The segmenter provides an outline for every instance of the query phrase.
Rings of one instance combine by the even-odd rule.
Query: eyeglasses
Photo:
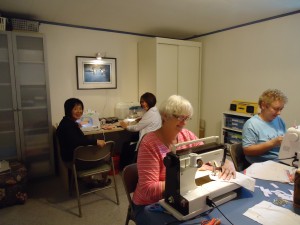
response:
[[[173,114],[173,117],[177,119],[178,121],[183,122],[191,120],[191,117],[182,115],[177,115]]]
[[[277,112],[281,112],[284,108],[285,107],[280,107],[274,108],[273,106],[269,105],[269,106],[273,111]]]

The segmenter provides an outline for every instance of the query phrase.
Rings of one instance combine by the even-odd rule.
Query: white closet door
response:
[[[194,111],[191,121],[187,122],[186,128],[187,128],[193,132],[198,136],[199,130],[199,105],[200,92],[199,87],[200,87],[199,83],[199,79],[200,51],[200,47],[188,46],[178,46],[178,58],[179,56],[178,63],[178,94],[181,95],[190,101],[193,107]]]
[[[177,86],[178,80],[177,76],[178,70],[177,66],[178,58],[178,46],[176,45],[162,44],[158,44],[157,51],[157,97],[158,105],[170,96],[178,93],[177,90]]]

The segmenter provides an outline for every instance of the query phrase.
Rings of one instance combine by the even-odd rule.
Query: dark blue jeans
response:
[[[154,212],[149,210],[149,207],[152,205],[137,205],[133,204],[135,218],[136,220],[136,224],[139,225],[167,225],[165,224],[175,225],[180,224],[180,221],[179,221],[174,217],[172,215],[161,212]]]

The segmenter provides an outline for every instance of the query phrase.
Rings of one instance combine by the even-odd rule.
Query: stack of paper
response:
[[[244,215],[256,221],[261,224],[284,225],[282,224],[295,225],[299,225],[300,223],[300,216],[285,208],[280,207],[266,201],[262,201],[262,202],[248,209],[243,215]]]
[[[265,161],[267,162],[258,163],[254,163],[243,172],[248,176],[255,178],[266,180],[283,182],[288,183],[290,182],[289,175],[290,174],[294,174],[295,172],[295,168],[276,162],[272,161]]]

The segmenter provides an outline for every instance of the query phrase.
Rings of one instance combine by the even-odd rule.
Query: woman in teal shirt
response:
[[[248,162],[252,163],[259,162],[263,162],[269,160],[273,160],[277,158],[280,147],[283,137],[286,132],[286,127],[285,122],[281,119],[280,114],[288,100],[286,96],[279,90],[275,89],[268,89],[261,95],[258,102],[261,112],[251,118],[244,124],[243,131],[243,138],[242,140],[244,153]]]

